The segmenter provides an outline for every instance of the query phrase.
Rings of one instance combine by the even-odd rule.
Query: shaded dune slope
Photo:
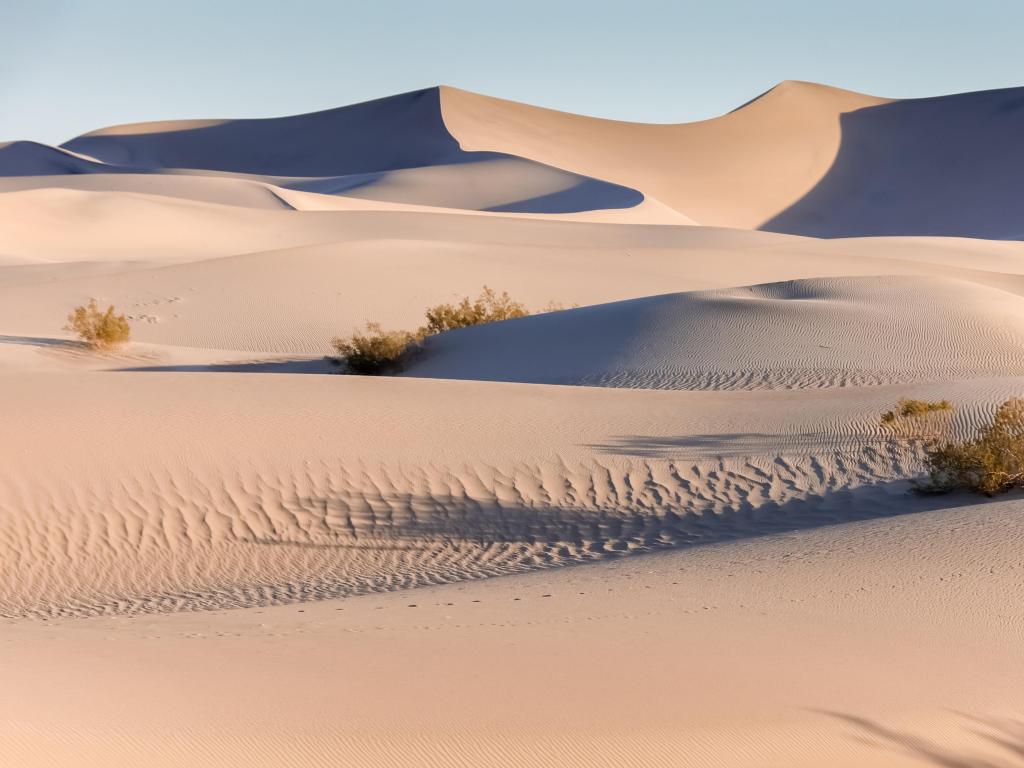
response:
[[[1024,372],[1024,297],[974,283],[921,276],[809,279],[732,289],[663,295],[552,313],[451,332],[428,340],[422,361],[410,367],[409,376],[670,389],[767,389],[865,385]]]
[[[30,141],[15,141],[0,144],[0,177],[76,175],[90,173],[131,173],[136,169],[109,166],[89,159],[73,152]]]
[[[860,109],[840,116],[842,141],[833,165],[821,181],[800,200],[762,225],[765,230],[815,236],[933,235],[1005,239],[1024,239],[1024,87],[933,98],[907,100]]]
[[[111,167],[155,170],[176,169],[255,175],[286,188],[328,194],[340,194],[405,203],[537,213],[569,213],[589,210],[633,207],[643,202],[643,195],[634,190],[502,153],[463,151],[447,130],[440,112],[439,90],[434,88],[315,113],[281,118],[212,121],[178,124],[170,131],[164,123],[130,126],[130,130],[106,129],[71,139],[62,148],[91,155]],[[18,173],[31,173],[23,162]],[[96,168],[83,168],[74,172],[90,172]],[[444,169],[432,174],[426,169]]]
[[[429,89],[315,113],[280,118],[231,120],[195,128],[186,127],[170,131],[144,132],[142,125],[133,133],[119,133],[106,130],[80,136],[65,143],[62,148],[90,155],[106,163],[161,168],[189,168],[265,175],[311,177],[336,176],[474,161],[475,153],[464,152],[448,133],[441,118],[437,89]]]

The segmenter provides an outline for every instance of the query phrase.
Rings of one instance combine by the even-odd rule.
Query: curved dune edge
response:
[[[482,95],[446,86],[441,87],[441,107],[446,127],[465,150],[506,152],[633,187],[658,199],[704,225],[755,228],[811,191],[827,173],[840,149],[840,114],[885,103],[889,100],[815,84],[787,80],[733,113],[706,121],[672,125],[653,125],[605,120],[555,111]]]

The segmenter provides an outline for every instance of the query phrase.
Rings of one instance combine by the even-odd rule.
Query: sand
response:
[[[726,116],[694,125],[645,126],[559,113],[442,87],[294,118],[168,122],[102,128],[55,148],[22,141],[0,146],[0,397],[6,405],[0,453],[0,763],[22,766],[206,765],[1009,766],[1024,764],[1024,578],[1024,500],[912,494],[910,481],[923,471],[923,446],[881,427],[878,416],[902,397],[952,400],[958,408],[939,422],[947,435],[968,437],[1005,398],[1020,394],[1024,365],[1024,251],[1015,214],[1014,91],[900,102],[803,83],[785,83]],[[487,284],[538,310],[553,301],[569,308],[433,337],[401,377],[346,377],[326,360],[332,338],[374,319],[393,329],[418,327],[426,307],[476,293]],[[127,313],[133,341],[118,351],[94,353],[61,328],[67,311],[93,297]]]

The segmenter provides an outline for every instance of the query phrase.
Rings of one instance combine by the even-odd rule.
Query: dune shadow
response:
[[[432,165],[471,162],[486,153],[464,151],[446,128],[441,112],[440,91],[436,87],[314,113],[277,118],[229,120],[212,125],[149,133],[98,133],[82,135],[62,145],[64,149],[85,154],[110,164],[143,166],[151,168],[186,168],[290,177],[337,177]]]
[[[86,343],[75,340],[46,337],[18,336],[19,335],[0,335],[0,344],[5,344],[73,350],[89,350],[90,348]]]
[[[783,453],[799,453],[822,445],[823,435],[819,433],[799,433],[786,435],[750,432],[744,433],[728,433],[700,434],[673,436],[627,435],[614,437],[603,443],[588,444],[587,447],[606,454],[647,458],[673,458],[683,454],[711,457],[742,456],[762,453],[768,445],[772,451]],[[847,439],[851,446],[861,447],[872,444],[886,444],[891,438],[875,438],[867,436],[851,436]]]
[[[486,547],[497,545],[528,546],[546,562],[564,564],[618,556],[719,544],[856,522],[980,504],[986,501],[966,494],[920,496],[912,493],[908,480],[894,480],[819,491],[779,501],[743,492],[730,499],[699,489],[688,498],[652,507],[645,488],[637,487],[635,478],[626,498],[606,499],[598,504],[516,501],[505,499],[389,492],[345,492],[335,496],[298,497],[293,501],[303,509],[328,510],[335,521],[346,521],[323,538],[292,542],[260,542],[302,546],[377,549],[395,549],[429,542],[457,547],[462,544]],[[668,495],[672,491],[652,477],[650,492]],[[573,496],[593,491],[578,488]],[[680,496],[693,489],[683,488]]]
[[[337,365],[327,358],[296,358],[292,359],[280,359],[201,364],[179,364],[140,366],[117,368],[117,372],[201,372],[224,373],[270,373],[293,374],[317,374],[336,373],[338,369]]]
[[[954,748],[909,732],[885,725],[879,721],[856,715],[825,710],[811,710],[817,713],[840,721],[855,729],[851,738],[879,749],[914,758],[925,764],[939,768],[1024,768],[1024,719],[1014,718],[1004,719],[980,718],[962,714],[964,730],[987,747],[985,756],[970,752],[962,748]]]
[[[148,169],[108,165],[99,163],[67,153],[50,146],[30,141],[16,141],[0,148],[0,177],[75,175],[94,173],[146,173]]]
[[[1020,138],[1024,133],[1024,89],[1016,88],[941,97],[905,100],[860,109],[840,115],[841,142],[831,168],[812,190],[758,228],[767,231],[826,238],[897,235],[972,237],[992,239],[1024,239],[1024,153]]]

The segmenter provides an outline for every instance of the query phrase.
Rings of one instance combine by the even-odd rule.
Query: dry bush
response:
[[[530,312],[524,305],[511,299],[507,292],[497,293],[485,285],[481,294],[475,299],[464,298],[457,304],[441,304],[426,310],[427,323],[421,330],[424,336],[437,334],[450,330],[528,316]]]
[[[952,442],[927,448],[926,461],[928,468],[928,480],[915,486],[920,492],[935,493],[964,489],[982,493],[988,496],[1024,485],[1024,398],[1011,398],[998,408],[991,422],[982,426],[974,439],[956,443]]]
[[[911,399],[901,399],[895,408],[883,414],[881,418],[881,425],[893,434],[904,439],[938,441],[948,434],[951,427],[954,407],[948,400],[930,401]]]
[[[422,339],[421,335],[403,331],[384,331],[379,323],[367,322],[365,333],[357,331],[347,338],[335,338],[332,343],[340,358],[350,372],[365,375],[377,375],[400,372],[418,348]]]
[[[948,400],[936,401],[929,401],[914,399],[901,399],[894,410],[884,413],[881,420],[883,424],[891,424],[896,422],[898,418],[916,418],[930,413],[944,411],[953,411],[953,406]]]
[[[88,305],[76,307],[68,316],[64,330],[76,332],[81,340],[96,349],[110,349],[128,342],[130,337],[130,326],[125,316],[116,314],[114,306],[110,305],[106,311],[100,311],[94,298],[90,300]]]
[[[344,364],[351,373],[374,375],[400,372],[420,349],[424,338],[451,330],[528,316],[530,312],[523,304],[512,300],[507,292],[497,293],[485,285],[476,299],[464,298],[457,304],[440,304],[426,310],[427,323],[415,332],[397,331],[384,331],[378,323],[366,323],[366,333],[356,332],[348,338],[336,338],[331,342],[338,353],[337,363]],[[541,312],[560,311],[566,307],[550,302]]]

